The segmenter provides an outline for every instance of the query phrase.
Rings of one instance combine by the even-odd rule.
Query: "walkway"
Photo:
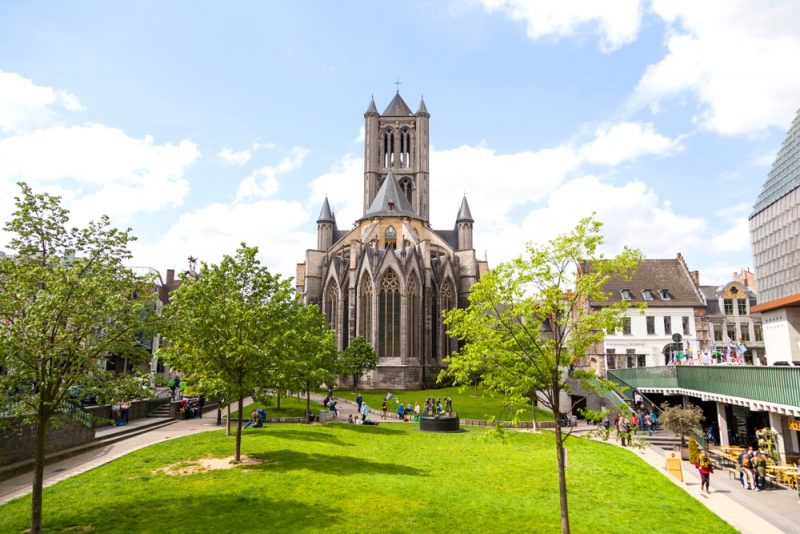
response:
[[[186,436],[202,432],[225,428],[216,424],[216,410],[209,410],[200,418],[178,421],[107,445],[92,449],[86,452],[46,465],[44,472],[44,486],[47,487],[63,480],[103,465],[134,451],[162,441]],[[0,482],[0,505],[30,493],[32,488],[33,471]],[[104,427],[96,430],[96,439],[106,439],[112,434],[128,430],[138,425],[144,425],[153,419],[142,418],[122,427]],[[245,399],[245,405],[252,403],[252,399]]]

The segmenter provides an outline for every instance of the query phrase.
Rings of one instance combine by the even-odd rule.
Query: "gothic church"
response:
[[[465,196],[457,213],[453,229],[433,230],[429,222],[429,114],[422,98],[416,113],[412,112],[398,91],[383,113],[378,112],[373,98],[365,114],[365,134],[363,214],[349,230],[340,230],[326,197],[317,222],[317,247],[306,252],[305,262],[297,265],[296,287],[306,303],[317,304],[336,334],[338,349],[343,350],[354,336],[361,336],[370,341],[379,357],[378,368],[362,378],[361,386],[371,388],[410,389],[433,385],[446,357],[457,347],[456,340],[448,337],[442,319],[442,311],[467,305],[470,288],[487,269],[486,261],[478,261],[472,245],[473,219]]]

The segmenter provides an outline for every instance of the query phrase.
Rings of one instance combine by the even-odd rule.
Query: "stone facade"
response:
[[[378,369],[363,378],[364,386],[376,388],[410,389],[433,384],[448,355],[457,348],[456,341],[446,336],[441,313],[451,308],[467,306],[470,288],[487,269],[487,263],[477,259],[472,244],[473,219],[465,196],[459,209],[452,230],[433,230],[429,222],[429,114],[422,99],[417,113],[412,113],[398,92],[383,113],[379,115],[373,99],[365,115],[365,135],[363,215],[350,230],[339,230],[328,200],[324,201],[318,220],[317,247],[306,252],[305,262],[297,265],[296,287],[306,303],[319,305],[327,320],[337,334],[337,346],[342,351],[354,336],[362,336],[372,343],[379,357]]]

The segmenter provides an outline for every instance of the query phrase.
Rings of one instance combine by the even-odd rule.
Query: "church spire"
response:
[[[466,195],[464,195],[457,217],[457,222],[463,222],[461,221],[470,222],[474,222],[471,213],[467,200]]]
[[[364,115],[366,119],[366,117],[374,115],[378,115],[378,113],[376,105],[374,99],[374,94],[371,98],[368,108]]]
[[[326,222],[330,222],[335,223],[335,218],[330,207],[329,202],[326,195],[318,218],[316,223]]]
[[[423,95],[422,97],[421,95],[420,101],[417,112],[416,113],[417,116],[425,116],[429,117],[430,115],[425,104]]]

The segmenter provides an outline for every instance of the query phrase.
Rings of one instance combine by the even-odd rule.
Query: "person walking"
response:
[[[382,402],[381,408],[382,412],[382,418],[385,419],[386,419],[387,413],[387,401],[385,398]]]
[[[699,471],[701,478],[701,493],[704,489],[707,494],[710,494],[710,475],[713,471],[713,464],[711,460],[708,456],[706,450],[702,450],[695,466]]]
[[[747,490],[752,490],[754,483],[754,473],[752,467],[752,456],[751,458],[752,446],[750,450],[742,453],[739,458],[739,463],[741,467],[743,478],[742,484],[745,485]]]
[[[755,454],[751,462],[755,477],[755,491],[761,491],[765,488],[767,467],[767,463],[765,455],[763,455],[760,450],[755,452]]]
[[[361,410],[361,407],[363,402],[363,398],[361,393],[359,392],[356,398],[357,410],[360,414]]]

